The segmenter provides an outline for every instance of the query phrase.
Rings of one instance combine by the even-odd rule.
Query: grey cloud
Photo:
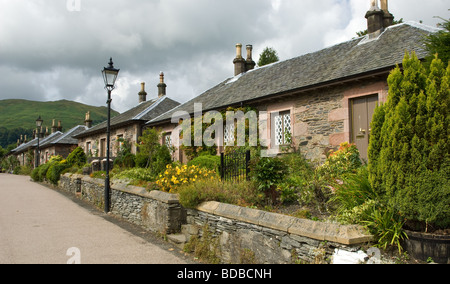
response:
[[[11,98],[23,98],[39,100],[67,99],[95,105],[105,105],[105,100],[100,71],[112,56],[117,67],[121,69],[118,86],[113,103],[115,109],[123,111],[136,104],[141,81],[147,82],[147,92],[155,95],[160,71],[165,71],[169,97],[183,102],[233,75],[232,61],[235,54],[234,47],[236,43],[253,44],[255,62],[265,46],[272,46],[278,51],[282,60],[317,50],[323,47],[355,36],[355,32],[365,28],[364,15],[368,5],[362,5],[360,0],[229,0],[225,1],[201,0],[131,0],[127,1],[107,0],[80,0],[80,11],[67,11],[67,1],[44,0],[38,1],[16,0],[0,0],[0,99]],[[417,0],[398,0],[390,6],[398,11],[400,6],[407,10],[408,20],[428,20],[431,16],[412,18],[422,13],[411,8]],[[442,0],[430,0],[427,15],[447,9]]]

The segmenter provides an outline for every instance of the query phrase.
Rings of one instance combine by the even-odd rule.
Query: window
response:
[[[87,142],[86,145],[86,152],[88,155],[92,155],[91,149],[92,150],[91,142]]]
[[[171,148],[173,144],[172,138],[172,134],[170,132],[168,135],[167,133],[164,137],[164,141],[165,145],[169,148]]]
[[[227,146],[229,142],[230,143],[230,145],[232,142],[234,147],[235,136],[234,138],[235,126],[234,124],[230,124],[230,125],[225,124],[224,131],[224,145]]]
[[[274,113],[272,115],[272,141],[274,146],[280,146],[290,144],[291,135],[292,133],[291,118],[290,111],[284,111],[286,112]]]

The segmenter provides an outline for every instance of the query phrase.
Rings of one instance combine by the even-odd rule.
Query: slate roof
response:
[[[30,149],[37,147],[38,139],[36,138],[29,142],[18,146],[17,148],[11,151],[12,153],[19,154],[27,151]],[[44,138],[40,138],[39,141],[39,145],[40,147],[57,139],[63,135],[63,133],[59,131],[57,131]]]
[[[49,147],[50,147],[57,144],[70,145],[78,145],[78,140],[74,137],[78,134],[82,133],[88,129],[87,127],[82,125],[79,125],[75,127],[66,132],[66,133],[59,135],[53,139],[45,141],[41,146],[42,148]]]
[[[163,97],[144,102],[141,103],[135,107],[115,117],[111,118],[111,128],[118,128],[128,124],[139,122],[146,122],[151,120],[180,105],[181,104],[171,99],[166,96]],[[107,125],[107,121],[105,121],[93,127],[74,136],[74,137],[79,138],[89,136],[95,133],[99,133],[106,132]]]
[[[255,69],[226,80],[193,99],[147,123],[149,125],[161,123],[170,120],[175,111],[185,111],[190,114],[194,114],[194,103],[203,103],[203,111],[222,109],[234,105],[250,103],[264,98],[275,97],[281,94],[328,84],[382,71],[388,72],[397,64],[401,64],[406,51],[410,52],[415,51],[419,58],[423,58],[426,54],[424,50],[423,37],[428,34],[438,31],[439,29],[412,22],[401,24],[389,27],[375,39],[371,39],[367,36],[357,38],[311,53],[288,60]]]

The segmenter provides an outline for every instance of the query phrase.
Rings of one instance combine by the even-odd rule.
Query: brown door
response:
[[[371,128],[370,127],[375,109],[378,103],[378,95],[371,96],[353,99],[351,103],[352,109],[352,142],[355,143],[360,153],[361,158],[366,161],[368,160],[368,148]]]
[[[100,142],[100,156],[98,157],[106,157],[106,139],[101,139]]]

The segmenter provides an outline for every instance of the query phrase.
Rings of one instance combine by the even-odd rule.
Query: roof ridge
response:
[[[138,120],[142,118],[143,116],[156,107],[161,103],[167,98],[167,96],[163,96],[163,97],[157,99],[149,106],[143,111],[132,118],[132,120]]]

